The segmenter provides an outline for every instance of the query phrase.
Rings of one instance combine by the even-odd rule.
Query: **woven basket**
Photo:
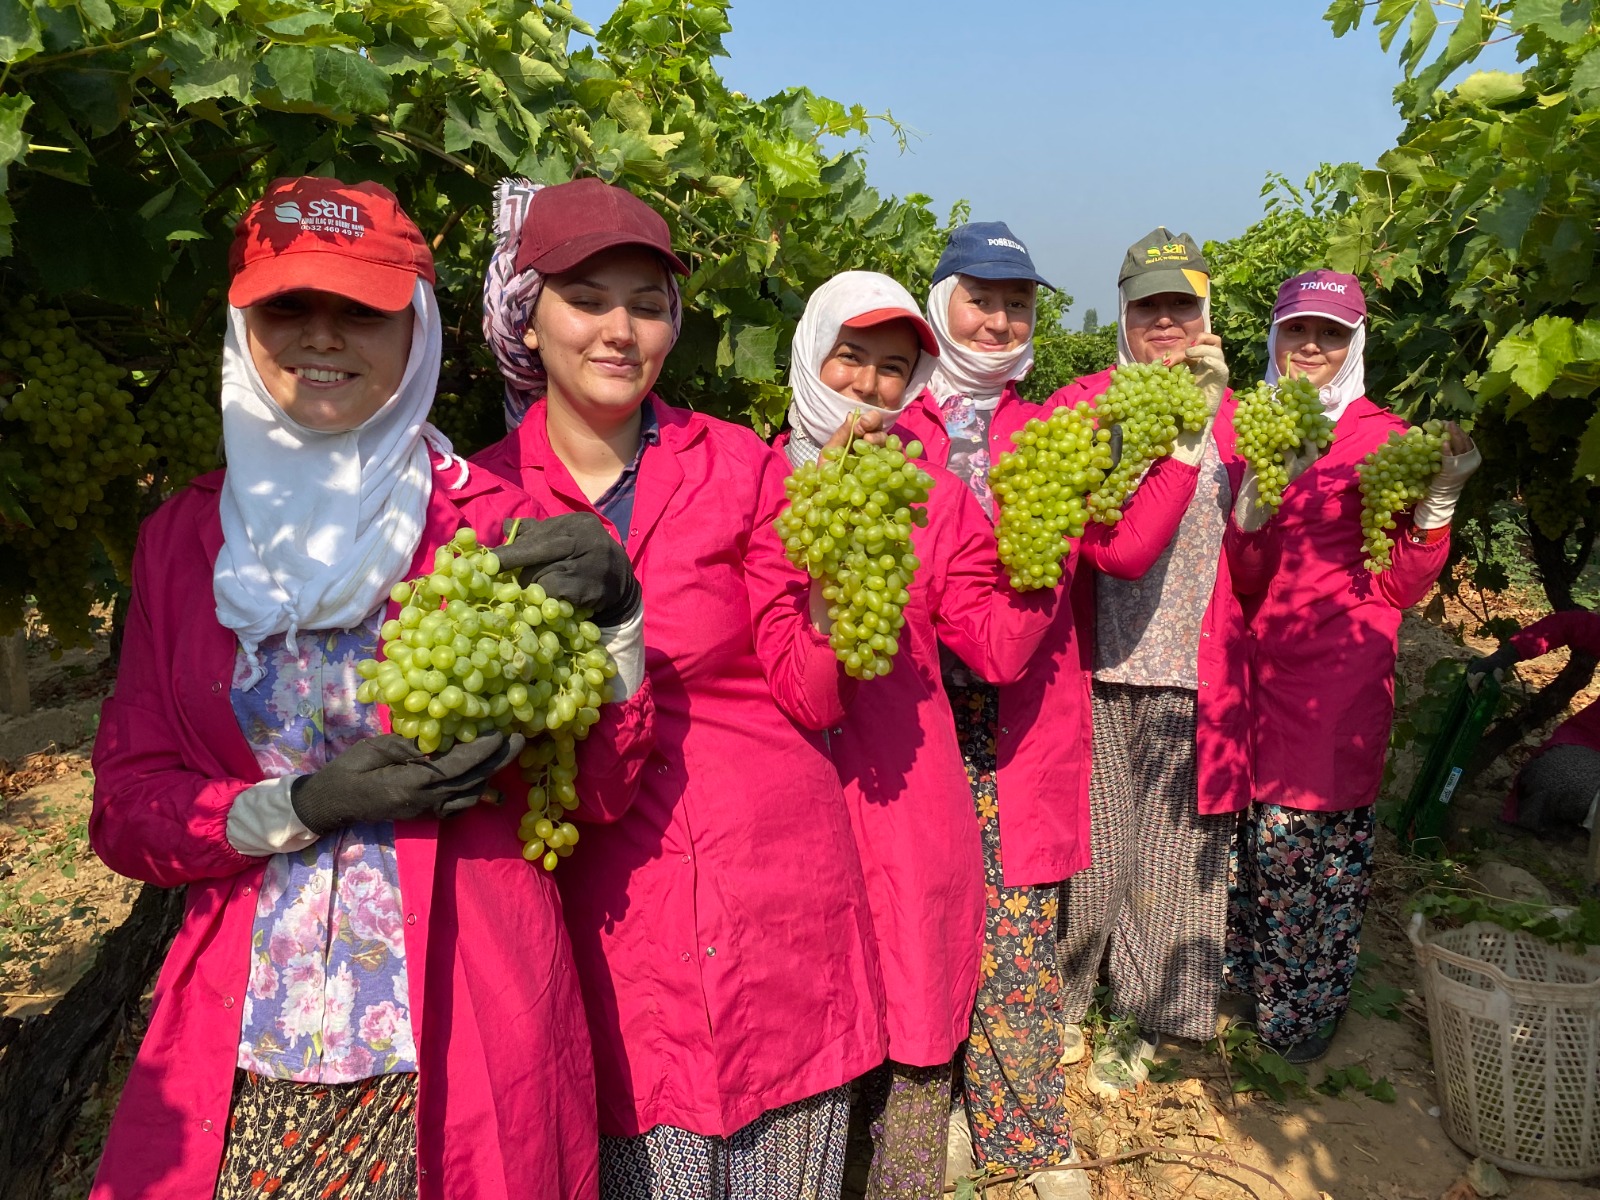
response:
[[[1580,958],[1529,935],[1481,922],[1442,932],[1425,930],[1420,914],[1413,917],[1409,933],[1423,976],[1433,1054],[1445,1131],[1463,1150],[1518,1173],[1555,1179],[1581,1179],[1600,1173],[1600,947]]]

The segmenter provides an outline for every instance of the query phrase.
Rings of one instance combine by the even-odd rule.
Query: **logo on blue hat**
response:
[[[936,284],[952,275],[962,274],[977,278],[993,280],[1026,279],[1056,290],[1037,270],[1027,248],[1003,222],[973,222],[959,227],[951,233],[931,281]]]

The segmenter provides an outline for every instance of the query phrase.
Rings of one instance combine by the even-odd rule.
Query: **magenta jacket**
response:
[[[236,1064],[256,894],[267,859],[240,855],[227,840],[225,822],[235,795],[263,778],[233,713],[229,693],[238,642],[212,614],[212,571],[221,543],[218,472],[197,479],[144,523],[134,561],[132,600],[115,691],[104,705],[93,757],[96,780],[89,836],[96,853],[116,872],[167,887],[187,885],[185,916],[158,979],[151,1019],[111,1128],[92,1194],[95,1200],[134,1196],[210,1196],[220,1167]],[[520,858],[519,805],[508,803],[450,817],[395,823],[408,963],[410,1011],[419,1052],[418,1155],[421,1200],[516,1200],[535,1193],[573,1200],[597,1195],[598,1172],[593,1069],[578,987],[555,885],[546,873]],[[454,471],[437,473],[412,574],[429,570],[434,550],[466,522],[488,535],[505,517],[536,512],[524,496],[481,470],[459,491],[447,490]],[[610,709],[581,752],[581,786],[623,793],[649,751],[652,707],[647,688]],[[582,870],[583,845],[563,871]]]
[[[1536,658],[1557,649],[1569,646],[1586,653],[1600,654],[1600,613],[1586,610],[1570,610],[1552,613],[1514,634],[1509,639],[1520,659]],[[1600,703],[1591,703],[1563,722],[1540,748],[1540,752],[1556,746],[1574,744],[1600,750]]]
[[[1197,655],[1196,735],[1198,812],[1207,815],[1239,811],[1247,807],[1252,796],[1250,746],[1252,718],[1248,690],[1247,652],[1242,606],[1234,588],[1226,553],[1220,556],[1211,598],[1203,615]],[[1230,389],[1225,393],[1213,424],[1213,436],[1235,495],[1242,481],[1246,465],[1237,453],[1233,417],[1237,404]],[[1090,670],[1094,659],[1094,572],[1080,569],[1075,577],[1073,600]],[[1076,380],[1058,393],[1060,402],[1071,406],[1082,400],[1092,403],[1107,390],[1111,370]],[[1085,562],[1099,568],[1114,552],[1097,525],[1086,534]],[[1199,475],[1191,474],[1190,501]],[[1111,569],[1107,574],[1129,577]]]
[[[941,641],[986,680],[1011,684],[1024,672],[1060,605],[1061,588],[1017,594],[999,568],[993,528],[966,483],[938,466],[927,466],[935,482],[927,504],[928,524],[912,530],[913,547],[922,564],[912,582],[900,652],[891,673],[863,684],[844,721],[829,733],[829,751],[839,771],[863,867],[882,962],[891,1060],[915,1066],[946,1065],[968,1035],[978,983],[986,898],[980,831],[940,669]]]
[[[1391,569],[1376,575],[1365,570],[1357,463],[1406,423],[1364,398],[1353,401],[1336,423],[1333,442],[1324,455],[1286,488],[1280,512],[1253,535],[1231,528],[1227,541],[1235,588],[1243,595],[1251,647],[1255,800],[1310,811],[1343,811],[1373,804],[1379,790],[1393,715],[1393,683],[1401,610],[1419,602],[1435,582],[1449,554],[1448,529],[1426,543],[1413,542],[1408,518],[1398,521]]]
[[[808,578],[787,562],[772,523],[785,501],[786,461],[748,429],[664,404],[651,395],[661,440],[641,456],[627,549],[644,592],[646,663],[656,703],[656,744],[631,811],[612,825],[584,833],[581,870],[563,871],[560,882],[595,1045],[602,1133],[635,1136],[661,1123],[708,1135],[729,1135],[766,1112],[844,1084],[885,1058],[883,993],[867,895],[840,784],[818,731],[838,725],[856,688],[808,617]],[[548,442],[545,403],[539,402],[511,435],[478,457],[483,466],[511,480],[553,511],[593,511]]]
[[[1000,687],[1000,728],[997,749],[999,813],[1004,884],[1009,887],[1057,884],[1088,865],[1090,858],[1088,793],[1091,734],[1089,692],[1093,650],[1084,646],[1072,607],[1062,604],[1021,679]],[[1166,459],[1154,466],[1124,508],[1124,519],[1112,528],[1093,524],[1065,562],[1074,573],[1079,559],[1120,578],[1137,578],[1149,569],[1174,534],[1195,488],[1196,469]],[[1009,384],[992,417],[989,439],[991,463],[1014,447],[1011,436],[1033,418],[1044,418],[1068,398],[1064,387],[1042,405],[1025,401]],[[927,460],[941,467],[948,462],[949,444],[936,398],[926,389],[901,416],[900,427],[924,443]]]

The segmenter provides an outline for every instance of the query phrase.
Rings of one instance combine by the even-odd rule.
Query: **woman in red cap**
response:
[[[856,687],[809,616],[809,581],[787,561],[773,523],[785,502],[786,461],[748,429],[667,404],[651,391],[679,329],[681,264],[661,216],[626,191],[590,178],[542,189],[514,180],[500,186],[496,247],[485,286],[485,332],[506,379],[511,435],[477,459],[556,511],[598,514],[626,550],[646,595],[646,661],[655,696],[657,741],[632,808],[620,821],[584,836],[582,868],[560,881],[595,1045],[600,1110],[602,1195],[611,1200],[742,1198],[773,1200],[838,1194],[848,1120],[847,1083],[884,1059],[883,997],[867,895],[840,784],[819,731],[837,726]]]
[[[469,470],[427,420],[440,369],[441,331],[429,246],[391,193],[375,184],[300,177],[277,181],[239,222],[233,246],[221,400],[227,465],[171,498],[142,528],[116,691],[105,703],[94,753],[93,848],[115,871],[187,892],[185,916],[157,983],[152,1016],[108,1137],[93,1196],[328,1197],[594,1197],[598,1174],[592,1067],[580,998],[553,880],[522,858],[516,805],[480,804],[491,776],[516,755],[522,739],[490,734],[430,758],[387,729],[384,713],[356,699],[358,661],[373,656],[395,583],[428,570],[435,550],[466,526],[497,535],[505,518],[538,514],[529,499],[485,470]],[[528,521],[524,550],[545,549],[536,575],[610,625],[627,692],[585,746],[580,782],[595,817],[648,752],[650,700],[638,677],[638,601],[625,560],[597,525]]]
[[[1009,684],[1026,669],[1060,602],[1061,588],[1017,593],[1000,572],[992,527],[972,492],[947,470],[927,464],[933,482],[923,526],[913,526],[910,538],[920,563],[910,583],[893,671],[863,684],[845,720],[829,735],[829,751],[839,770],[865,873],[884,973],[890,1058],[862,1082],[874,1152],[865,1188],[868,1200],[926,1200],[942,1189],[954,1056],[968,1033],[979,974],[985,904],[981,838],[941,675],[940,642],[986,678]],[[789,429],[779,440],[793,466],[815,461],[825,445],[842,445],[852,433],[880,442],[935,369],[939,344],[908,291],[887,276],[847,270],[814,291],[796,329],[791,355]]]
[[[1405,423],[1365,397],[1365,299],[1355,276],[1315,269],[1283,282],[1268,339],[1268,382],[1292,372],[1315,383],[1334,427],[1332,444],[1320,455],[1310,446],[1294,461],[1278,514],[1268,520],[1257,502],[1253,471],[1244,475],[1228,540],[1234,585],[1243,597],[1253,646],[1251,689],[1254,713],[1254,799],[1239,838],[1228,968],[1231,986],[1254,997],[1257,1027],[1264,1042],[1295,1064],[1313,1061],[1325,1054],[1348,1002],[1371,875],[1376,800],[1393,714],[1393,680],[1401,611],[1422,599],[1445,564],[1455,500],[1481,459],[1469,438],[1452,422],[1442,468],[1410,517],[1400,516],[1390,569],[1376,574],[1366,569],[1357,465]]]

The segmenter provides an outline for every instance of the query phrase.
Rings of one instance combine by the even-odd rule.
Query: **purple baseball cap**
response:
[[[1367,311],[1364,295],[1356,276],[1323,269],[1315,269],[1295,276],[1285,281],[1280,287],[1273,312],[1273,324],[1278,323],[1292,316],[1303,315],[1322,316],[1354,329],[1366,319]]]

